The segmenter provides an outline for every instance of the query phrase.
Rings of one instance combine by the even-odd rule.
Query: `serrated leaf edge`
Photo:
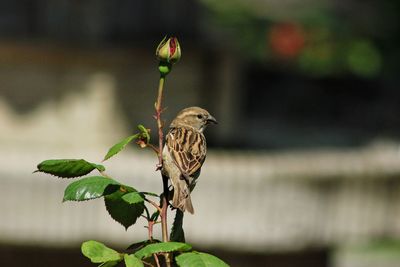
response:
[[[32,172],[33,173],[45,173],[45,174],[53,176],[57,178],[64,179],[70,179],[79,178],[89,174],[95,169],[96,169],[100,172],[104,171],[105,169],[105,167],[103,165],[90,162],[84,159],[47,159],[49,160],[44,160],[38,164],[37,163],[37,167],[38,169]],[[41,164],[46,161],[53,161],[51,160],[56,161],[64,161],[62,160],[69,161],[83,161],[93,167],[93,169],[86,173],[81,175],[73,176],[61,176],[48,172],[39,170],[39,166]],[[104,168],[104,170],[100,170],[99,167],[100,166]]]
[[[94,240],[87,240],[81,244],[81,252],[86,258],[90,259],[92,263],[105,263],[110,261],[98,262],[94,262],[91,257],[87,256],[84,252],[84,246],[91,242],[99,244],[103,246],[107,249],[112,251],[118,254],[119,256],[118,262],[119,261],[123,260],[124,254],[120,253],[117,251],[111,248],[110,248],[104,244],[98,241]]]
[[[104,206],[105,206],[107,212],[112,219],[112,220],[116,222],[125,228],[126,232],[128,229],[128,228],[135,224],[140,217],[140,216],[136,218],[135,222],[132,224],[128,226],[127,227],[120,222],[115,219],[114,219],[109,210],[106,203],[106,199],[103,195],[104,202]],[[137,204],[131,204],[134,205],[139,205],[139,203],[135,203]],[[127,204],[129,205],[128,202]],[[122,200],[122,197],[121,198]]]
[[[153,254],[156,253],[166,252],[181,251],[188,251],[193,248],[192,247],[190,244],[178,242],[164,242],[160,243],[152,244],[147,245],[143,248],[139,250],[134,253],[137,258],[141,259],[149,257]],[[159,251],[155,251],[149,255],[145,256],[144,254],[142,257],[139,257],[141,253],[139,252],[143,250],[144,250],[149,246],[154,246],[162,244],[166,244],[164,243],[172,243],[179,244],[182,246],[188,246],[188,248],[183,250],[179,249],[181,248],[169,249],[164,249]]]

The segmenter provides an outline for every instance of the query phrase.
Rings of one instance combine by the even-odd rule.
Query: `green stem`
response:
[[[163,89],[165,81],[165,75],[161,75],[160,78],[158,90],[158,95],[155,110],[156,108],[156,117],[158,129],[159,141],[159,148],[158,153],[159,163],[159,167],[163,166],[162,165],[162,160],[163,140],[163,124],[161,119],[162,107],[162,101]]]
[[[162,101],[163,91],[165,80],[166,74],[162,73],[161,72],[158,90],[158,94],[157,101],[155,105],[156,115],[155,117],[157,121],[159,139],[158,160],[159,158],[158,169],[161,170],[162,168],[163,160],[162,156],[163,144],[164,135],[163,134],[163,124],[161,119],[162,107]],[[162,175],[163,185],[163,191],[161,203],[162,203],[160,215],[161,219],[162,229],[162,238],[163,242],[169,242],[168,236],[167,217],[168,203],[167,199],[168,195],[168,178]],[[171,266],[171,263],[169,253],[165,253],[165,259],[167,267]]]

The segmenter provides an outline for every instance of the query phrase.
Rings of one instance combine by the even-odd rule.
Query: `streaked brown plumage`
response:
[[[209,123],[216,123],[215,118],[208,113],[210,112],[198,107],[191,107],[181,110],[171,124],[169,132],[166,136],[166,142],[163,151],[163,174],[169,177],[174,190],[172,205],[177,208],[183,211],[187,211],[193,214],[194,210],[192,204],[190,194],[194,188],[202,166],[206,157],[206,140],[203,134],[204,130]]]

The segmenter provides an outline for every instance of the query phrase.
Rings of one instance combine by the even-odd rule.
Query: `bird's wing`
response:
[[[170,153],[170,154],[181,171],[190,176],[195,173],[200,169],[202,165],[205,160],[206,154],[206,143],[204,135],[202,133],[189,129],[181,127],[176,128],[171,128],[166,138],[166,144]]]

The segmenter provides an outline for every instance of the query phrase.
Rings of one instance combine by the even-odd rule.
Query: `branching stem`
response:
[[[148,147],[150,147],[157,155],[157,157],[159,153],[159,149],[155,146],[152,144],[148,143],[147,146]]]
[[[146,198],[145,197],[145,201],[146,201],[155,207],[160,213],[160,215],[162,211],[162,207],[161,209],[160,206],[155,202],[150,199]]]

